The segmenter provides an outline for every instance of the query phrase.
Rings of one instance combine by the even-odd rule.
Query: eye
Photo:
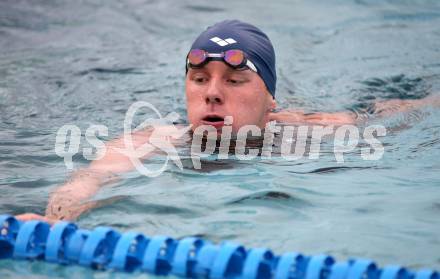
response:
[[[235,85],[238,84],[243,83],[243,81],[236,79],[228,79],[227,82]]]
[[[208,80],[206,76],[200,75],[195,75],[197,76],[193,76],[192,79],[195,83],[197,83],[201,84],[207,82],[207,80]]]

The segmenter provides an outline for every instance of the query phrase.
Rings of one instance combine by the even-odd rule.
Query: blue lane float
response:
[[[178,240],[165,236],[155,236],[150,238],[138,233],[129,232],[122,234],[108,227],[98,227],[91,231],[80,229],[74,223],[60,222],[51,227],[47,223],[39,221],[20,222],[10,215],[0,215],[0,259],[17,259],[40,260],[63,265],[75,264],[99,270],[112,270],[126,272],[143,272],[163,276],[172,275],[187,278],[195,278],[280,279],[440,279],[439,272],[427,269],[413,271],[400,266],[388,266],[380,269],[375,262],[365,259],[351,259],[345,262],[336,262],[332,256],[324,255],[308,256],[292,252],[277,256],[271,250],[263,248],[248,249],[236,243],[224,242],[217,244],[195,237],[190,237]]]

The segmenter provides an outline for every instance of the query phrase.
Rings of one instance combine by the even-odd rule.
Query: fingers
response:
[[[39,220],[43,221],[45,218],[46,217],[37,214],[31,213],[24,213],[26,214],[21,214],[16,216],[15,215],[16,219],[23,221]]]
[[[45,222],[50,224],[51,226],[60,220],[52,219],[48,218],[48,217],[32,213],[26,213],[24,214],[16,215],[15,218],[21,221],[27,221],[36,220]]]

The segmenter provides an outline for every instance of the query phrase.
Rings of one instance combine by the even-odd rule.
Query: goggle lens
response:
[[[229,64],[236,67],[241,65],[244,64],[245,57],[243,52],[240,50],[229,50],[224,53],[224,60]]]
[[[205,61],[207,58],[206,53],[204,50],[198,49],[194,49],[189,52],[188,57],[189,63],[194,66],[196,66],[200,65],[205,62]]]

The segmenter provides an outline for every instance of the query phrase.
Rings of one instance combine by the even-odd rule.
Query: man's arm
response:
[[[97,203],[89,201],[98,191],[103,185],[113,182],[117,179],[117,174],[130,171],[134,169],[133,163],[131,161],[129,155],[122,152],[125,148],[124,137],[111,141],[106,144],[106,154],[100,159],[92,162],[88,168],[76,171],[67,183],[57,188],[51,193],[47,207],[45,216],[32,213],[27,213],[16,216],[19,219],[24,221],[31,220],[40,220],[51,223],[54,223],[60,220],[75,220],[83,213],[97,206]],[[150,131],[141,131],[131,135],[134,149],[136,149],[149,141]],[[146,158],[152,155],[151,153],[142,157],[142,159]]]
[[[284,123],[295,123],[325,125],[332,125],[355,124],[362,120],[356,113],[348,111],[347,112],[325,113],[305,113],[302,111],[291,111],[288,110],[270,114],[270,120],[275,120]],[[434,95],[422,99],[412,100],[404,100],[396,99],[374,103],[374,115],[381,117],[389,116],[400,112],[404,112],[428,106],[440,107],[440,96]]]
[[[294,111],[287,110],[279,112],[270,114],[269,117],[271,121],[276,120],[277,122],[295,124],[305,124],[328,125],[332,125],[355,124],[357,121],[357,116],[355,113],[347,111],[348,112],[324,113],[305,113],[302,111]]]

